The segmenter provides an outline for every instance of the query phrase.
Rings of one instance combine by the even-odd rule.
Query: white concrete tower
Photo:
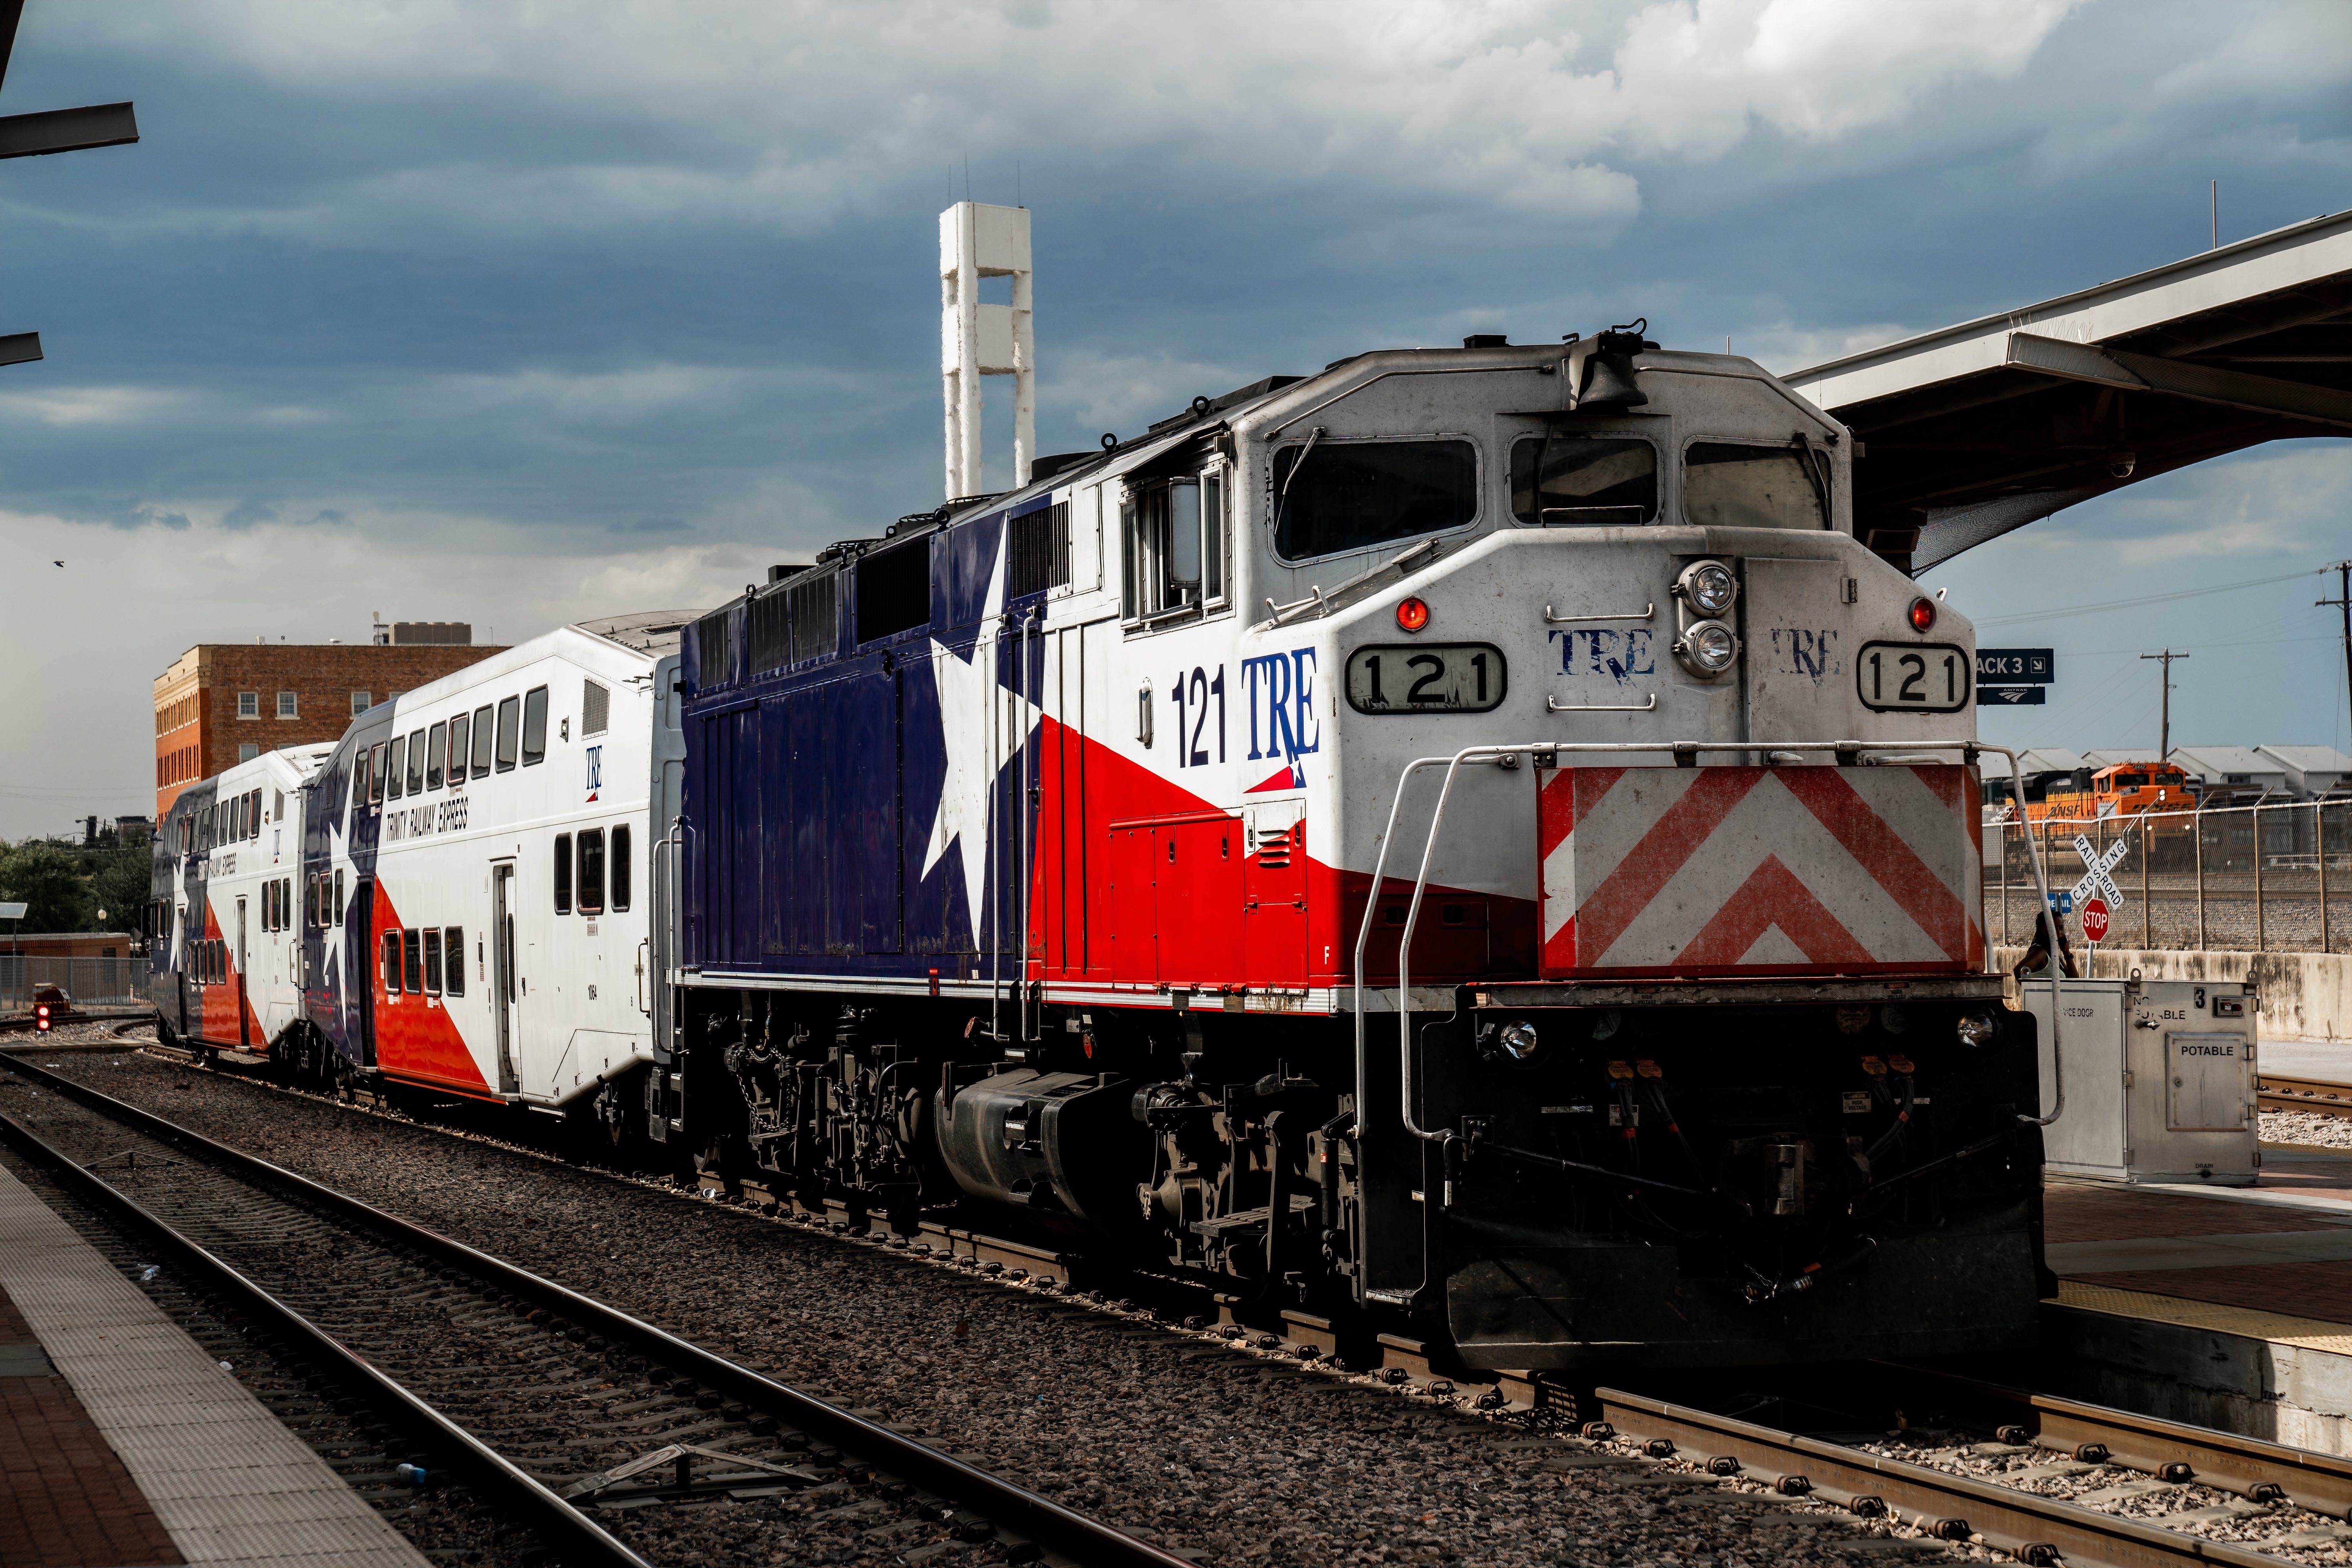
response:
[[[1035,401],[1031,250],[1031,215],[1028,209],[964,202],[955,205],[940,215],[946,499],[985,493],[982,444],[982,376],[1009,374],[1014,377],[1013,488],[1027,483],[1034,447]],[[1011,304],[982,304],[979,298],[979,279],[1001,275],[1011,279]]]

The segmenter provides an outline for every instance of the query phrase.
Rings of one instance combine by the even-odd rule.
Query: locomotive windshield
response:
[[[1657,501],[1655,450],[1642,438],[1549,437],[1523,439],[1513,447],[1511,479],[1514,513],[1522,523],[1544,525],[1640,525],[1654,519]]]
[[[1699,442],[1689,446],[1685,457],[1685,513],[1693,525],[1817,530],[1828,527],[1822,479],[1811,467],[1810,453],[1798,447]]]
[[[1275,458],[1276,549],[1286,560],[1300,561],[1357,550],[1461,526],[1473,521],[1477,513],[1476,456],[1472,443],[1463,440],[1339,442],[1320,440],[1283,448]]]

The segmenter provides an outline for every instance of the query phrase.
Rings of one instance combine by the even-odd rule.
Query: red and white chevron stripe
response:
[[[1561,768],[1538,772],[1542,972],[1547,977],[1714,974],[1761,975],[1976,970],[1983,964],[1977,772],[1961,765],[1860,767]]]

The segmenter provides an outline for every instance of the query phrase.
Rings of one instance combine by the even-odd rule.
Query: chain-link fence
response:
[[[79,1008],[143,1005],[147,1001],[148,958],[60,957],[0,953],[0,1012],[20,1012],[29,1009],[37,998],[54,989],[60,999]]]
[[[2352,952],[2352,800],[2336,799],[2179,812],[1986,824],[1985,928],[1997,945],[2017,944],[2030,938],[2037,899],[2025,835],[2030,831],[2042,847],[2053,894],[2072,891],[2088,869],[2085,854],[2104,865],[2119,898],[2106,897],[2110,921],[2101,945],[2116,947]],[[2068,922],[2070,940],[2081,941],[2083,895],[2077,895]]]

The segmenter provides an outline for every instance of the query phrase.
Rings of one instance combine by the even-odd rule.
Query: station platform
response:
[[[0,1563],[10,1568],[125,1568],[151,1564],[324,1564],[338,1568],[424,1568],[428,1561],[238,1382],[15,1175],[0,1168]]]

